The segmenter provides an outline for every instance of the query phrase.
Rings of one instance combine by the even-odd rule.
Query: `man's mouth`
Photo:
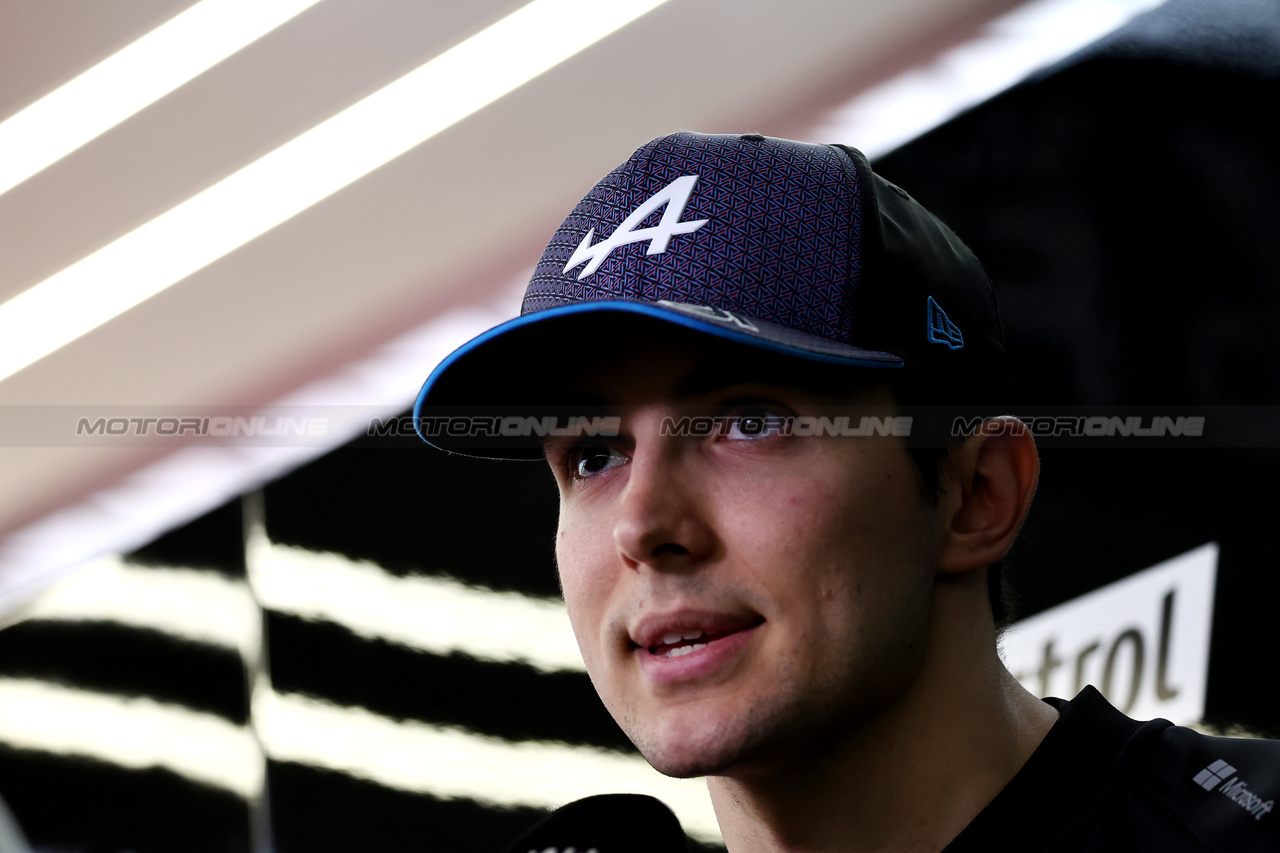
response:
[[[649,647],[650,654],[666,657],[678,657],[705,648],[708,643],[726,634],[726,632],[711,634],[701,630],[682,633],[668,633],[661,638],[661,642]]]
[[[764,621],[762,616],[746,619],[719,617],[708,621],[720,623],[701,627],[696,625],[676,626],[665,628],[650,628],[643,636],[632,641],[633,648],[643,648],[651,655],[658,657],[675,658],[696,652],[721,639],[756,627]]]

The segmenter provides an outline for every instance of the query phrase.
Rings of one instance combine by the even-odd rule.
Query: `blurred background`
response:
[[[983,260],[997,287],[1018,372],[1017,415],[1204,418],[1203,435],[1092,441],[1043,432],[1041,490],[1008,567],[1023,619],[1003,640],[1009,666],[1033,691],[1066,696],[1093,682],[1128,712],[1234,733],[1279,735],[1276,498],[1280,437],[1280,137],[1280,9],[1270,0],[794,0],[490,0],[456,3],[397,0],[0,0],[0,713],[0,851],[497,851],[548,808],[603,790],[653,793],[670,803],[697,844],[714,850],[720,842],[703,783],[654,774],[609,719],[587,679],[558,596],[552,556],[556,488],[541,464],[479,462],[430,451],[400,427],[420,383],[438,360],[469,337],[517,313],[524,283],[551,232],[593,183],[651,137],[682,128],[850,143],[952,226]]]

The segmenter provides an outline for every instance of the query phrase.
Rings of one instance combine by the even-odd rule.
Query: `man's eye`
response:
[[[575,477],[579,479],[589,478],[624,463],[627,458],[618,450],[609,446],[599,445],[594,445],[583,448],[578,457],[574,473]]]
[[[783,417],[775,413],[764,411],[753,411],[734,414],[728,422],[727,427],[723,432],[723,438],[730,440],[757,440],[779,434],[783,431],[784,421]]]

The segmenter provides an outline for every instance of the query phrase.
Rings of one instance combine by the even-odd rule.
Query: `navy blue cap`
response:
[[[556,341],[572,340],[575,332],[627,318],[688,329],[796,358],[863,369],[907,368],[954,390],[1002,383],[1006,374],[1003,333],[993,290],[977,259],[946,226],[902,190],[874,173],[861,152],[847,146],[814,144],[761,136],[676,133],[650,142],[602,180],[581,201],[552,237],[527,288],[520,316],[485,332],[446,357],[425,382],[413,411],[419,423],[432,412],[458,412],[469,406],[512,403],[516,388],[529,400],[529,381],[564,382],[563,370],[524,370]],[[432,445],[473,455],[516,458],[529,456],[528,449],[456,442],[418,429]]]

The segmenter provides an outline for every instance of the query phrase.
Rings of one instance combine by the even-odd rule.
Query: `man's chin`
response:
[[[685,778],[727,774],[736,767],[757,757],[761,747],[742,727],[723,724],[712,725],[702,721],[692,724],[674,723],[646,733],[629,733],[633,742],[651,765],[666,776]]]
[[[676,747],[656,751],[642,747],[641,752],[654,769],[666,776],[677,778],[691,778],[722,774],[733,762],[717,755],[707,755],[703,751]]]

